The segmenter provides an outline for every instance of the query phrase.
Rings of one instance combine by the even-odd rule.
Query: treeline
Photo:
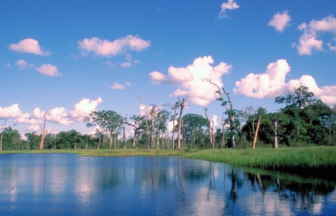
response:
[[[221,94],[219,100],[224,108],[220,126],[214,127],[215,122],[208,118],[207,109],[204,109],[205,116],[189,113],[183,115],[183,111],[187,98],[178,101],[170,111],[154,106],[145,106],[143,114],[128,117],[122,116],[116,112],[110,110],[94,111],[88,116],[84,118],[87,127],[94,127],[96,133],[92,135],[82,134],[75,130],[63,131],[57,134],[51,134],[45,133],[43,148],[50,149],[94,149],[143,148],[165,149],[170,148],[201,148],[252,147],[252,143],[257,146],[263,145],[277,147],[281,145],[291,146],[318,145],[336,145],[336,106],[331,108],[320,100],[316,100],[313,93],[309,92],[307,87],[302,86],[289,93],[284,96],[280,96],[275,99],[275,103],[284,104],[284,108],[274,113],[269,113],[262,107],[255,110],[251,106],[241,110],[236,110],[225,107],[228,104],[233,104],[228,94],[223,90],[230,100],[225,101]],[[29,133],[25,134],[26,139],[21,139],[19,132],[9,127],[5,127],[0,135],[0,146],[4,150],[20,150],[39,149],[41,135],[36,133]],[[126,139],[126,126],[133,129],[133,134]],[[173,122],[172,129],[168,128],[168,122]]]

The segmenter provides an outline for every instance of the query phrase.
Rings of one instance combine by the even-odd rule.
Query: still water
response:
[[[305,179],[289,175],[271,175],[262,171],[254,170],[250,171],[232,167],[222,163],[217,163],[173,157],[81,157],[70,154],[8,154],[0,156],[0,215],[287,215],[336,215],[336,200],[335,183],[318,179]]]

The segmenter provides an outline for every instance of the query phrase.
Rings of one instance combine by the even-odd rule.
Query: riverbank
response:
[[[73,153],[78,154],[81,156],[180,156],[186,158],[197,159],[216,162],[222,162],[236,166],[253,167],[271,170],[292,171],[308,171],[317,170],[321,171],[333,169],[336,169],[336,147],[331,147],[321,146],[319,147],[297,147],[274,149],[267,148],[251,149],[223,149],[191,150],[183,149],[179,150],[173,149],[162,150],[156,149],[120,149],[116,150],[104,149],[96,149],[62,150],[50,150],[18,151],[2,151],[1,154],[12,153]]]

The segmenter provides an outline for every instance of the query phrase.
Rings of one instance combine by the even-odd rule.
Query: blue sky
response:
[[[210,79],[230,92],[235,108],[240,109],[252,105],[257,109],[260,105],[272,113],[281,107],[274,103],[274,97],[301,84],[309,86],[316,96],[329,105],[336,104],[336,0],[298,0],[266,1],[262,0],[162,1],[118,1],[0,1],[0,72],[2,79],[0,87],[0,123],[9,118],[8,124],[23,133],[38,131],[38,122],[46,111],[50,131],[69,130],[73,128],[85,133],[92,131],[85,126],[81,119],[92,110],[113,110],[123,115],[139,114],[139,103],[156,104],[169,104],[177,101],[177,95],[188,96],[189,107],[185,112],[203,114],[203,107],[207,107],[210,115],[221,116],[223,109],[215,100],[214,89],[206,80]]]

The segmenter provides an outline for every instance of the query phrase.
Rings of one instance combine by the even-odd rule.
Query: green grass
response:
[[[212,150],[195,151],[183,154],[183,157],[204,160],[218,162],[224,162],[236,166],[255,167],[274,170],[299,169],[309,169],[332,168],[336,168],[336,147],[324,147],[298,147],[274,149],[270,149],[262,148],[253,150],[251,149],[234,149]]]
[[[53,150],[45,149],[43,150],[30,150],[8,151],[0,151],[0,154],[14,154],[43,153],[70,153],[77,154],[81,156],[178,156],[182,155],[183,151],[184,150],[168,149],[161,150],[155,149],[119,149],[115,150],[105,149],[79,149],[75,150],[73,149],[69,149]]]

